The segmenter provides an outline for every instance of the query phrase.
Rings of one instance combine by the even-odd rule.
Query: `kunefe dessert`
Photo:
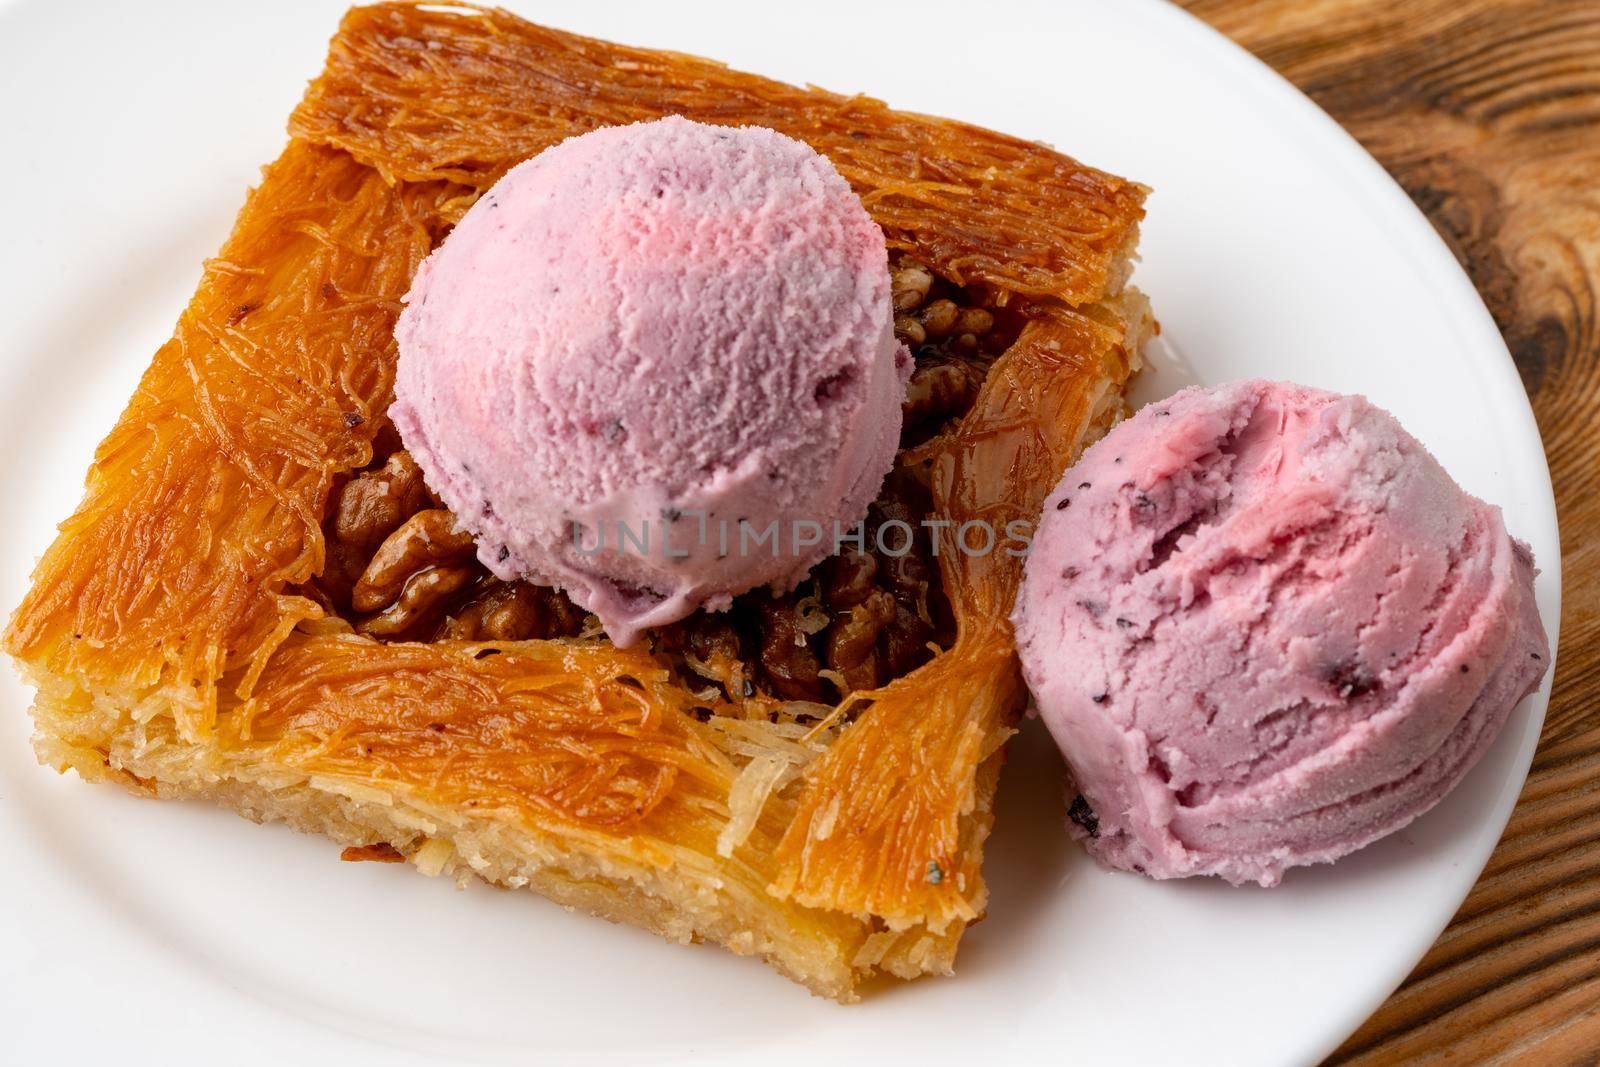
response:
[[[330,837],[352,858],[399,857],[428,873],[531,889],[575,909],[762,958],[819,994],[850,1000],[869,977],[949,973],[965,930],[988,907],[982,861],[1005,739],[1023,704],[1007,620],[1022,561],[933,551],[926,532],[907,556],[841,552],[790,594],[751,590],[724,612],[698,611],[620,650],[557,589],[489,574],[459,516],[432,496],[386,415],[395,399],[395,322],[418,267],[514,166],[579,133],[674,115],[727,127],[768,127],[826,156],[862,202],[888,248],[896,330],[915,355],[900,449],[868,524],[1032,520],[1063,468],[1114,419],[1153,324],[1146,299],[1127,283],[1147,189],[1026,139],[893,109],[875,100],[785,85],[692,57],[601,42],[533,25],[494,8],[379,3],[350,10],[290,126],[291,141],[268,168],[93,463],[82,502],[44,556],[4,640],[39,691],[33,710],[40,761],[149,796],[204,799]]]

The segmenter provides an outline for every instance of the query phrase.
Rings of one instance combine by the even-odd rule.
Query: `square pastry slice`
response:
[[[820,995],[849,1000],[867,977],[949,972],[963,931],[986,909],[981,863],[1005,740],[1024,700],[1007,620],[1021,559],[952,551],[962,522],[1029,522],[1066,465],[1122,412],[1122,392],[1154,327],[1144,297],[1126,285],[1146,189],[1030,142],[852,97],[783,85],[690,57],[612,45],[534,26],[497,10],[381,5],[352,9],[290,126],[291,142],[266,173],[89,470],[85,498],[42,560],[4,641],[37,689],[35,746],[43,763],[155,797],[206,799],[334,839],[350,858],[407,859],[425,872],[530,888],[568,907],[762,958]],[[468,207],[514,164],[577,132],[673,114],[712,123],[767,126],[805,141],[831,159],[884,230],[891,252],[898,330],[916,355],[901,453],[868,524],[904,521],[919,530],[911,552],[891,557],[853,549],[824,563],[791,595],[748,594],[727,613],[697,615],[619,651],[559,591],[492,579],[464,545],[421,554],[417,540],[448,519],[388,424],[396,355],[391,329],[415,269]]]

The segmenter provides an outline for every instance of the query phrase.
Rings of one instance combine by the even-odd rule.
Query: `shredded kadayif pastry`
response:
[[[706,940],[760,956],[819,994],[849,1000],[864,977],[949,972],[962,933],[986,908],[981,862],[1004,743],[1023,697],[1007,622],[1022,560],[952,551],[960,522],[1030,520],[1067,463],[1115,418],[1151,323],[1144,297],[1125,285],[1145,190],[1037,144],[855,98],[783,85],[690,57],[611,45],[535,26],[498,11],[385,4],[351,10],[290,126],[292,141],[264,177],[90,469],[85,499],[41,562],[5,640],[38,688],[36,746],[43,762],[155,796],[205,798],[334,838],[352,859],[404,857],[426,872],[481,877],[683,940]],[[765,125],[805,141],[831,158],[884,230],[894,258],[897,329],[917,355],[902,451],[874,517],[950,520],[903,565],[863,552],[829,561],[790,599],[749,594],[727,615],[697,616],[629,651],[616,650],[557,591],[489,579],[420,481],[386,421],[395,363],[392,325],[415,268],[479,194],[514,164],[572,133],[676,113],[709,123]]]

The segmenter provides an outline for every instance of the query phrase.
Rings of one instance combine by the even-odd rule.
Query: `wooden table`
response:
[[[1592,1064],[1600,1060],[1600,294],[1600,0],[1180,0],[1191,10],[1274,66],[1347,127],[1383,163],[1434,223],[1463,263],[1502,329],[1534,405],[1553,476],[1562,534],[1564,605],[1554,693],[1533,770],[1502,842],[1452,924],[1403,986],[1329,1062],[1344,1064],[1483,1063]]]

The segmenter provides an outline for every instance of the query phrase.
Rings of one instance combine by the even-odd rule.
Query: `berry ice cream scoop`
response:
[[[894,461],[910,355],[894,336],[885,239],[834,166],[808,146],[767,129],[716,127],[672,118],[591,132],[555,146],[512,169],[475,204],[415,278],[396,330],[400,352],[393,420],[433,488],[478,541],[479,558],[497,577],[556,585],[597,616],[618,646],[702,607],[725,608],[733,596],[765,584],[786,590],[832,550],[835,525],[845,530],[861,520]]]
[[[1530,550],[1506,532],[1499,510],[1467,494],[1393,417],[1364,400],[1286,384],[1252,381],[1183,392],[1119,425],[1082,457],[1047,500],[1013,617],[1027,681],[1082,794],[1072,808],[1073,831],[1102,864],[1164,878],[1213,873],[1235,883],[1275,884],[1287,867],[1334,860],[1405,825],[1439,801],[1482,756],[1517,703],[1537,687],[1550,657],[1532,589],[1535,572]]]

